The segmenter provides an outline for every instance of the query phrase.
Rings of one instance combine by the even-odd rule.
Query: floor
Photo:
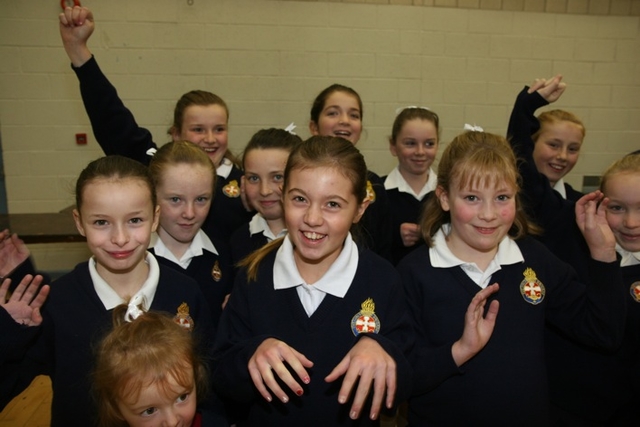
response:
[[[25,391],[11,401],[0,414],[0,427],[50,427],[51,392],[51,383],[48,376],[37,376]]]

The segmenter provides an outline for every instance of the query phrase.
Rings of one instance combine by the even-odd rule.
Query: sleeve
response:
[[[621,343],[624,333],[627,307],[625,301],[625,291],[618,261],[606,263],[590,259],[586,262],[590,278],[588,286],[580,283],[574,270],[569,265],[564,265],[564,274],[561,266],[554,268],[560,278],[560,285],[555,289],[549,304],[546,317],[549,322],[561,330],[570,337],[585,345],[606,350],[616,350]],[[557,264],[562,264],[558,259]]]
[[[413,395],[420,395],[430,391],[449,378],[464,373],[454,362],[451,350],[453,342],[437,346],[429,342],[427,335],[422,327],[422,312],[425,308],[423,292],[424,286],[422,286],[419,279],[413,274],[412,270],[407,262],[402,262],[398,267],[406,295],[408,311],[416,327],[416,344],[410,356],[410,360],[413,367],[414,376],[413,385]]]
[[[97,141],[106,155],[119,154],[133,159],[147,165],[158,146],[153,142],[151,133],[146,129],[138,126],[132,113],[124,105],[119,97],[115,88],[102,72],[93,56],[92,58],[80,67],[72,67],[79,80],[82,99],[91,123],[92,129]]]

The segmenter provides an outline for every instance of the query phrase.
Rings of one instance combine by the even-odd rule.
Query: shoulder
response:
[[[399,276],[397,271],[393,265],[386,259],[377,254],[370,249],[365,248],[359,251],[358,266],[356,277],[363,275],[371,276],[375,280],[399,280]]]

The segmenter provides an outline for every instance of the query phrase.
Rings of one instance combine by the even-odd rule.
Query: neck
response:
[[[429,176],[429,168],[425,173],[417,175],[413,174],[407,172],[402,169],[399,169],[400,174],[415,193],[419,194],[423,187],[428,182]]]
[[[180,242],[175,239],[165,231],[162,227],[158,227],[158,235],[164,244],[175,257],[179,260],[184,254],[190,246],[193,240],[186,242]]]
[[[114,271],[110,270],[98,263],[96,263],[96,269],[98,273],[102,278],[123,300],[127,301],[140,290],[142,286],[147,279],[149,274],[149,266],[143,259],[134,267],[127,271]]]
[[[269,228],[272,233],[276,236],[285,229],[285,225],[283,216],[279,218],[270,220],[265,218],[266,221]]]

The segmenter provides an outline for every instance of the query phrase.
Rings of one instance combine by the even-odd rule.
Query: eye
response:
[[[355,120],[360,120],[361,118],[361,116],[359,112],[352,112],[351,114],[350,112],[350,117]]]
[[[176,400],[176,402],[180,403],[185,401],[189,398],[190,394],[188,393],[183,393],[185,394],[181,394]]]
[[[191,131],[195,133],[201,133],[205,130],[201,127],[194,127],[190,129],[192,130]]]
[[[226,126],[219,126],[215,128],[215,132],[220,133],[222,133],[226,131],[227,130]]]
[[[282,182],[284,178],[285,177],[281,174],[277,174],[273,176],[273,181],[276,182]]]
[[[341,206],[341,204],[337,202],[333,201],[329,201],[327,204],[328,207],[334,209],[339,209]]]
[[[172,197],[170,197],[169,200],[173,203],[179,203],[181,199],[179,198],[181,197],[174,196]]]
[[[612,204],[610,203],[607,208],[607,210],[613,213],[619,213],[624,212],[624,207],[620,205],[616,204]]]
[[[416,144],[416,142],[412,140],[407,140],[402,142],[405,147],[411,148],[415,146]]]
[[[424,147],[430,148],[434,147],[436,145],[436,141],[432,140],[428,140],[430,141],[426,141],[424,145],[426,146]]]
[[[196,198],[196,202],[201,203],[206,203],[209,199],[210,198],[203,196],[201,196]]]
[[[569,150],[569,152],[574,153],[578,153],[580,150],[580,148],[576,147],[570,147]]]
[[[135,224],[139,224],[143,222],[144,220],[141,218],[137,217],[135,218],[131,218],[129,221],[130,223]]]
[[[304,197],[300,196],[293,196],[292,199],[293,202],[300,203],[305,203],[306,201],[306,199]]]
[[[259,177],[255,175],[246,175],[245,178],[248,182],[253,183],[257,183],[259,181]]]
[[[150,416],[157,412],[157,408],[153,407],[150,407],[141,412],[140,416],[146,417]]]
[[[511,196],[507,195],[499,195],[498,197],[497,195],[497,200],[503,202],[507,201],[511,199]]]
[[[104,226],[108,224],[109,223],[105,220],[99,219],[94,221],[94,225],[99,226]]]
[[[473,195],[468,195],[464,197],[464,199],[470,202],[474,202],[479,200],[477,196]]]

